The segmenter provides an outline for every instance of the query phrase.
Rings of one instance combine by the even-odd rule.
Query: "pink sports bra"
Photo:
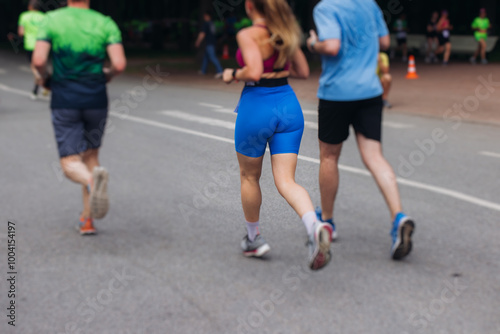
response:
[[[288,71],[291,63],[287,62],[284,67],[285,68],[281,68],[275,69],[274,66],[279,56],[279,52],[280,51],[276,50],[275,51],[270,57],[263,61],[263,65],[264,69],[263,73],[279,72],[284,71]],[[245,63],[240,49],[238,49],[236,53],[236,58],[237,62],[240,67],[244,67]],[[254,25],[254,26],[263,28],[268,29],[267,26],[263,25],[256,25],[258,24]]]

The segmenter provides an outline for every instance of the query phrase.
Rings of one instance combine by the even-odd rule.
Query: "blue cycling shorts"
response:
[[[260,157],[264,155],[268,142],[271,155],[290,153],[298,154],[304,128],[304,119],[301,107],[292,88],[288,84],[276,87],[246,86],[243,90],[237,110],[238,114],[235,127],[235,147],[237,152],[248,157]]]

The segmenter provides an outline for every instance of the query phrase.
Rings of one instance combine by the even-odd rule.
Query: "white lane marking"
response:
[[[227,138],[216,136],[201,132],[179,127],[168,124],[146,119],[128,115],[124,115],[120,113],[114,111],[110,111],[109,114],[123,120],[128,120],[134,122],[175,131],[193,135],[206,138],[212,139],[229,143],[234,144],[233,140]]]
[[[30,97],[31,97],[31,93],[21,90],[14,88],[1,84],[0,85],[0,89],[5,91],[15,93],[19,95]]]
[[[496,211],[500,211],[500,204],[478,198],[456,191],[440,187],[430,185],[402,178],[397,178],[397,182],[402,185],[429,191],[434,193],[443,195],[483,207],[491,209]],[[208,138],[228,143],[234,144],[234,140],[226,138],[175,126],[168,124],[132,116],[124,115],[114,112],[110,112],[111,115],[138,123],[154,126],[201,137]],[[360,175],[368,176],[372,175],[368,171],[350,166],[339,165],[339,169],[348,172]],[[319,164],[319,159],[299,155],[298,159],[314,163]]]
[[[203,102],[199,102],[198,105],[205,107],[207,107],[217,109],[222,109],[225,107],[218,105]]]
[[[225,121],[213,118],[198,116],[180,111],[173,110],[171,111],[161,111],[160,113],[171,117],[187,121],[195,122],[208,125],[221,127],[224,128],[234,130],[235,126],[234,122]]]
[[[24,72],[28,73],[32,73],[31,68],[26,66],[19,66],[18,69]]]
[[[481,155],[487,156],[489,157],[500,158],[500,153],[497,153],[485,151],[482,151],[478,153]]]
[[[390,121],[383,121],[383,126],[385,126],[390,128],[401,129],[412,128],[415,126],[411,124],[410,124],[394,122]]]
[[[317,110],[303,110],[303,114],[306,115],[316,115],[316,117],[318,113]]]
[[[237,113],[235,113],[233,109],[221,108],[219,109],[213,109],[212,111],[220,113],[231,114],[235,115],[236,117]]]
[[[32,96],[33,95],[29,92],[28,92],[14,88],[1,84],[0,85],[0,90],[3,90],[7,92],[15,93],[19,95],[25,96],[31,98]],[[38,100],[49,101],[50,101],[50,97],[48,96],[44,96],[38,95],[36,99]]]
[[[318,124],[315,122],[305,121],[304,123],[305,127],[316,130],[318,130]]]
[[[8,72],[4,69],[0,68],[0,74],[5,74]]]
[[[412,187],[443,195],[500,212],[500,204],[464,194],[460,192],[451,190],[444,188],[430,185],[402,178],[397,178],[398,183]],[[175,126],[168,124],[146,119],[133,116],[125,115],[112,111],[110,111],[110,115],[114,116],[123,120],[129,120],[138,123],[166,129],[183,133],[194,135],[200,137],[217,140],[223,142],[234,144],[234,140],[184,128]],[[352,173],[361,175],[370,176],[369,172],[365,170],[349,166],[339,165],[339,169]],[[26,92],[19,90],[0,84],[0,89],[13,92],[24,96]],[[319,159],[298,155],[299,160],[307,161],[319,164]]]

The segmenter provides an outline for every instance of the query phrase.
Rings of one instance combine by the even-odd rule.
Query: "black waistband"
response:
[[[288,85],[288,78],[284,78],[263,79],[262,79],[256,82],[247,82],[246,81],[245,86],[250,87],[277,87],[281,86]]]

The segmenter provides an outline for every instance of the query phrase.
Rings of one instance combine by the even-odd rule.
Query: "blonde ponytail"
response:
[[[292,57],[296,50],[300,45],[301,30],[291,9],[286,0],[252,0],[255,6],[255,9],[263,15],[266,21],[266,24],[271,33],[270,42],[273,47],[279,51],[279,55],[274,68],[280,68],[284,67],[288,59]]]

